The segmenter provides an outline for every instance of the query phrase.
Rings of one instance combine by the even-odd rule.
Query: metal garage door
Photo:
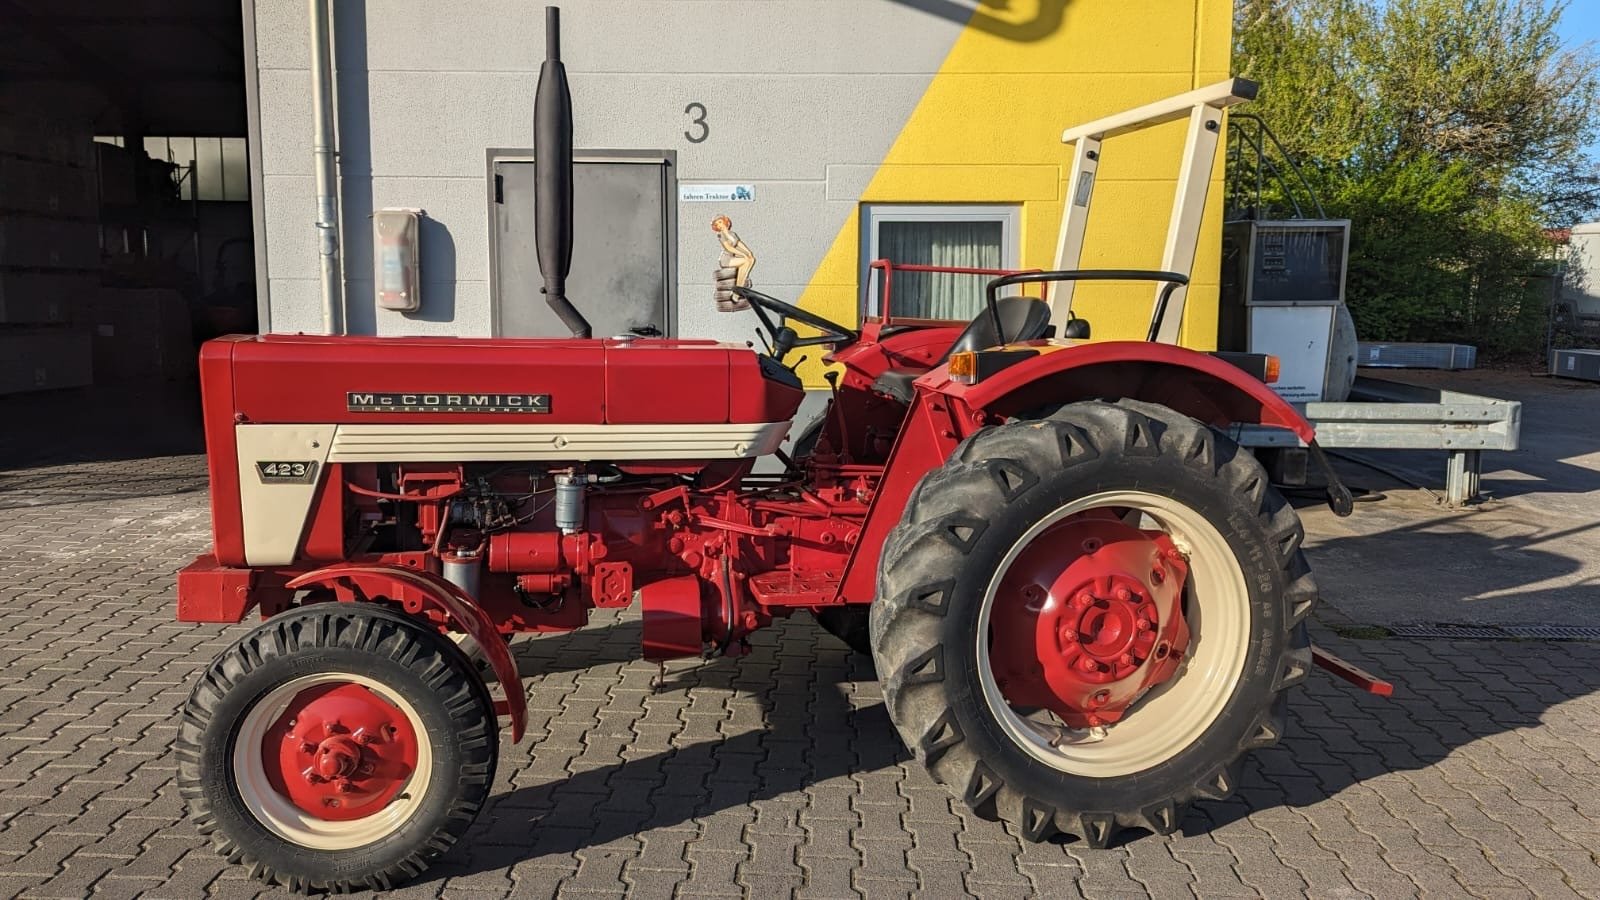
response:
[[[672,263],[675,183],[671,153],[578,152],[574,167],[574,246],[572,266],[566,294],[591,323],[595,338],[628,333],[673,334],[672,297],[675,279]],[[494,332],[501,337],[566,336],[569,332],[544,301],[534,242],[534,169],[531,152],[497,151],[490,158],[491,254]]]

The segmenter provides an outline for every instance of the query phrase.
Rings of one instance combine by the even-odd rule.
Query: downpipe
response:
[[[319,277],[323,332],[330,334],[344,334],[342,269],[340,260],[341,232],[337,212],[337,157],[332,88],[333,74],[333,49],[331,39],[331,8],[328,0],[308,0],[313,128],[313,156],[316,198],[316,227],[320,266]]]

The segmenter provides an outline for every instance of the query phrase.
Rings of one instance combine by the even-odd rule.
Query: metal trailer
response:
[[[1315,402],[1297,405],[1315,428],[1319,444],[1328,449],[1407,450],[1441,450],[1448,453],[1445,482],[1445,504],[1454,508],[1472,502],[1478,498],[1482,451],[1511,451],[1520,448],[1521,403],[1447,390],[1411,385],[1368,377],[1358,377],[1347,402]],[[1290,448],[1304,445],[1293,433],[1277,428],[1243,423],[1232,428],[1236,442],[1252,448]]]

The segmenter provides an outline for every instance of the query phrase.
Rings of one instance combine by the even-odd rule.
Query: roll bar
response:
[[[1076,145],[1069,183],[1071,192],[1061,226],[1053,270],[1073,272],[1080,261],[1097,168],[1105,139],[1187,117],[1189,127],[1161,264],[1162,271],[1184,277],[1182,284],[1157,287],[1152,309],[1150,339],[1177,344],[1186,298],[1186,287],[1194,262],[1202,217],[1220,133],[1223,109],[1255,99],[1259,85],[1245,79],[1233,78],[1064,130],[1061,141]],[[1067,281],[1052,299],[1052,323],[1061,328],[1069,317],[1076,279]]]

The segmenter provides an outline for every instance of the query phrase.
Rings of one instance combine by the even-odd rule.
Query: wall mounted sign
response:
[[[741,202],[754,200],[754,189],[752,185],[736,184],[679,184],[680,201],[689,202]]]

